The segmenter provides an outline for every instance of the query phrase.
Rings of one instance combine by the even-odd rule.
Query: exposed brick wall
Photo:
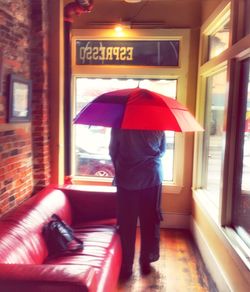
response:
[[[49,184],[50,174],[50,170],[49,163],[50,159],[49,150],[49,123],[48,100],[48,12],[48,5],[47,1],[39,0],[31,1],[32,28],[31,33],[34,36],[31,41],[31,72],[34,91],[33,89],[32,127],[33,143],[33,163],[34,181],[35,191],[40,189]]]
[[[45,186],[49,183],[49,175],[50,171],[49,158],[48,104],[47,56],[48,52],[47,47],[47,0],[0,0],[0,50],[3,51],[3,65],[2,92],[0,89],[0,216],[11,208],[19,204],[24,200],[31,196],[33,192]],[[32,100],[32,121],[29,123],[8,123],[7,118],[9,93],[8,92],[8,79],[11,72],[32,80],[33,85]]]
[[[11,208],[16,206],[30,195],[32,191],[33,182],[32,171],[32,152],[30,131],[30,127],[26,128],[11,129],[0,130],[0,155],[1,159],[0,176],[0,214],[4,213]]]

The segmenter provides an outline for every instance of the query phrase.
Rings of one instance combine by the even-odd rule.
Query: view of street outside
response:
[[[242,180],[242,184],[241,189],[244,191],[248,191],[246,192],[250,193],[250,134],[249,132],[245,134],[244,148],[243,153],[243,169]]]
[[[222,184],[221,184],[223,172],[222,166],[224,158],[225,143],[226,139],[225,124],[225,113],[226,109],[225,106],[227,97],[226,84],[226,72],[225,71],[209,77],[207,85],[208,85],[207,94],[207,105],[209,108],[207,111],[207,115],[206,119],[208,124],[206,133],[207,139],[205,145],[205,149],[207,149],[207,164],[204,174],[206,178],[206,182],[203,187],[208,190],[211,201],[217,206],[219,206],[219,201]],[[246,119],[243,152],[242,181],[241,188],[243,192],[249,194],[250,190],[250,125],[249,121],[250,115],[250,85],[248,85],[248,93],[246,109]]]
[[[207,181],[207,185],[206,189],[210,192],[210,198],[215,204],[217,206],[219,205],[220,189],[221,184],[222,168],[222,164],[223,146],[222,139],[220,135],[211,135],[210,137],[209,148],[208,163],[208,167],[207,174],[208,172]]]
[[[206,130],[204,134],[204,153],[206,157],[203,163],[203,176],[204,180],[203,187],[205,189],[209,192],[209,198],[214,204],[217,208],[219,205],[219,201],[221,189],[222,175],[222,163],[224,159],[225,140],[226,136],[225,127],[225,114],[226,110],[225,105],[227,101],[227,95],[226,86],[227,82],[226,75],[226,71],[223,71],[209,77],[208,76],[207,85],[206,108]]]
[[[109,154],[108,148],[110,140],[110,133],[111,129],[99,126],[74,125],[74,134],[75,163],[75,175],[82,176],[93,176],[114,177],[114,169]],[[117,79],[76,78],[76,99],[75,104],[76,114],[89,102],[101,94],[109,91],[126,88],[133,88],[138,86],[175,98],[177,81],[175,80],[153,80]],[[164,172],[164,180],[169,181],[173,181],[174,153],[174,132],[166,132],[167,150],[163,158]]]
[[[250,193],[250,75],[249,73],[247,92],[246,110],[245,119],[245,135],[244,140],[243,159],[243,163],[242,180],[242,184],[241,189],[244,191],[248,192],[249,195]]]

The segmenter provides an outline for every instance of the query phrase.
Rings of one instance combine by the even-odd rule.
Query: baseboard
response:
[[[189,229],[189,227],[190,215],[185,214],[169,213],[163,213],[163,220],[161,223],[161,228],[166,228],[183,229]]]
[[[199,227],[191,217],[190,222],[190,231],[191,231],[196,244],[199,250],[207,268],[213,279],[216,284],[217,287],[220,292],[228,292],[232,291],[229,286],[225,279],[226,279],[223,275],[223,273],[219,265],[216,260],[216,259],[206,241]]]

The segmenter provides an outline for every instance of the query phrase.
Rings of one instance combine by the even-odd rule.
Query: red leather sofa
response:
[[[49,187],[41,191],[4,216],[0,220],[0,292],[7,292],[73,292],[97,291],[110,292],[116,290],[121,264],[121,248],[120,239],[115,227],[116,193],[112,188],[95,187],[91,188],[69,185],[62,188]],[[53,213],[57,214],[74,229],[76,236],[82,239],[84,243],[84,247],[82,251],[67,255],[52,258],[48,257],[48,250],[42,234],[42,228],[49,220]]]

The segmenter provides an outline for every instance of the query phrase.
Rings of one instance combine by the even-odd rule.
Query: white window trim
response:
[[[199,193],[206,194],[206,200],[207,206],[210,206],[209,210],[210,210],[212,215],[217,222],[219,221],[220,207],[222,206],[217,206],[213,204],[212,200],[209,200],[209,196],[211,193],[205,189],[203,189],[202,182],[202,166],[203,158],[202,160],[203,150],[203,138],[205,134],[204,132],[196,135],[195,147],[194,154],[195,152],[194,159],[194,168],[193,185],[193,189]],[[227,69],[226,63],[224,62],[209,71],[200,75],[200,80],[198,90],[198,95],[196,109],[200,109],[198,113],[199,119],[204,121],[205,117],[205,106],[206,94],[207,78],[219,73]]]
[[[212,220],[219,226],[219,209],[209,198],[209,192],[204,189],[193,189],[193,194],[195,195],[195,199],[197,199],[202,207],[202,209],[206,210]]]
[[[231,12],[231,0],[223,0],[214,12],[201,27],[200,48],[199,64],[200,64],[198,75],[198,80],[196,105],[196,109],[198,109],[197,115],[198,119],[204,121],[205,117],[205,113],[206,95],[207,78],[224,70],[228,68],[228,61],[229,57],[228,53],[229,49],[226,50],[219,55],[210,60],[207,60],[208,50],[208,35],[214,33],[227,19]],[[206,133],[198,133],[195,138],[194,156],[193,179],[193,191],[194,191],[200,194],[203,193],[202,197],[206,197],[206,203],[205,207],[210,206],[208,209],[210,213],[213,218],[217,223],[221,223],[221,217],[223,205],[221,204],[222,200],[221,198],[219,206],[215,206],[208,198],[210,193],[204,189],[202,189],[202,172],[203,138]],[[231,46],[231,42],[229,42],[229,46]]]

